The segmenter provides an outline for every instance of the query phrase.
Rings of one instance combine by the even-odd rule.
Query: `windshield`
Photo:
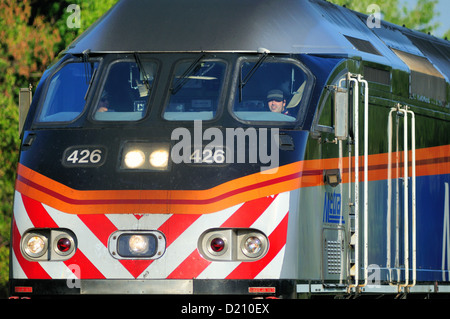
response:
[[[144,118],[146,111],[148,98],[151,92],[157,70],[157,62],[141,61],[137,56],[135,61],[118,61],[112,64],[109,69],[97,104],[95,110],[94,119],[101,121],[134,121]]]
[[[183,62],[178,64],[175,69],[172,82],[172,87],[169,93],[169,101],[164,111],[163,115],[163,119],[176,121],[181,120],[208,120],[214,118],[217,111],[222,89],[226,66],[224,62],[209,60],[204,60],[192,61]]]
[[[98,65],[98,62],[72,62],[66,64],[52,76],[47,89],[46,97],[43,103],[42,108],[37,120],[39,122],[68,122],[73,120],[81,114],[85,107],[87,93],[91,79]]]
[[[233,112],[238,119],[248,121],[267,121],[292,122],[297,120],[302,103],[301,103],[306,95],[306,90],[308,82],[308,75],[296,62],[285,59],[272,58],[264,58],[264,62],[258,65],[258,60],[246,60],[241,64],[240,80],[236,91],[235,102],[233,106]]]

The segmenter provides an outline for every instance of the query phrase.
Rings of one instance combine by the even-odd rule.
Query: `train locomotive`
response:
[[[21,89],[20,118],[21,147],[15,187],[10,270],[10,296],[138,294],[151,295],[236,295],[285,298],[348,295],[383,295],[449,293],[450,255],[449,192],[450,177],[450,62],[450,42],[402,27],[320,0],[220,0],[121,0],[70,45],[44,73],[31,98],[31,88]]]

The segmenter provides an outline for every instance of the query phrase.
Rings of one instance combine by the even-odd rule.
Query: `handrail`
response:
[[[416,283],[416,189],[416,148],[415,125],[415,114],[406,107],[403,110],[399,104],[395,108],[391,108],[388,118],[388,194],[387,217],[387,268],[391,269],[391,216],[392,184],[392,112],[403,113],[404,122],[403,129],[403,138],[404,148],[403,152],[404,172],[404,215],[403,219],[404,229],[404,254],[405,282],[401,285],[399,276],[397,284],[399,288],[413,287]],[[411,200],[411,219],[412,261],[412,279],[410,283],[409,273],[410,261],[409,236],[409,183],[408,134],[408,114],[411,115]],[[398,234],[398,219],[396,226],[397,230],[397,239],[396,260],[398,260],[398,247],[399,239]],[[399,190],[397,186],[396,196],[397,202],[397,220],[398,218],[398,192]],[[397,184],[398,180],[399,159],[397,158],[396,162],[397,166]],[[393,285],[391,278],[390,279],[390,285]],[[397,143],[397,155],[398,153],[398,141]]]
[[[369,125],[368,118],[368,101],[369,93],[368,82],[362,79],[361,75],[358,75],[358,81],[362,83],[365,89],[364,98],[364,205],[363,209],[364,213],[364,276],[365,280],[363,285],[359,285],[362,287],[367,285],[368,281],[368,141],[369,143],[368,134],[368,129]]]
[[[403,127],[404,131],[404,148],[403,152],[404,170],[404,195],[403,193],[404,201],[404,256],[405,278],[405,284],[399,284],[399,287],[407,287],[409,279],[409,212],[408,208],[409,204],[409,192],[408,173],[409,169],[408,162],[408,112],[404,109],[399,109],[399,112],[404,113],[404,123]]]
[[[387,206],[386,227],[386,265],[390,275],[391,255],[391,209],[392,191],[391,193],[392,185],[392,126],[392,113],[396,110],[392,107],[388,115],[388,124],[387,128],[388,134],[388,172],[387,181],[388,185],[387,194]],[[391,276],[388,277],[391,278]]]
[[[354,200],[355,218],[354,222],[355,224],[355,232],[352,236],[354,241],[355,249],[355,267],[354,284],[350,284],[349,288],[357,287],[359,283],[359,82],[355,79],[350,76],[352,76],[349,72],[349,81],[354,83],[354,96],[353,113],[354,121],[355,159],[355,165],[354,169],[355,175],[355,190],[354,192],[355,196]],[[348,192],[351,193],[351,187]]]
[[[354,170],[355,174],[354,197],[355,221],[355,232],[352,239],[354,241],[355,251],[355,270],[354,283],[349,285],[349,288],[366,286],[368,282],[368,140],[368,129],[369,125],[368,118],[369,91],[368,82],[362,78],[360,74],[355,75],[349,73],[349,81],[354,83],[354,107],[353,105],[355,152],[355,165]],[[364,192],[363,215],[363,230],[364,268],[364,282],[360,284],[359,281],[359,201],[360,203],[359,194],[359,82],[364,86],[364,151],[363,159],[364,175]],[[349,194],[351,191],[351,178],[349,181]]]
[[[411,162],[412,170],[411,174],[412,180],[412,237],[412,264],[413,262],[412,271],[412,283],[407,286],[412,288],[416,283],[416,147],[415,124],[415,114],[410,109],[406,112],[411,114]]]
[[[391,108],[388,117],[388,178],[388,183],[387,214],[387,218],[386,216],[387,222],[386,226],[387,228],[387,242],[386,251],[387,253],[386,266],[389,271],[389,283],[391,286],[392,282],[391,255],[391,228],[392,196],[392,136],[393,132],[392,123],[392,113],[397,112],[398,108]],[[398,250],[395,251],[398,252]]]

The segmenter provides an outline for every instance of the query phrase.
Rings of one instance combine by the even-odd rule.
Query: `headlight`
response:
[[[242,241],[241,248],[243,253],[247,256],[251,258],[254,258],[259,256],[263,251],[263,241],[258,237],[253,235],[249,235],[251,236],[244,237]]]
[[[126,153],[124,158],[124,162],[127,168],[129,168],[133,169],[141,167],[142,165],[145,161],[145,154],[140,150],[131,150]]]
[[[33,258],[37,258],[43,256],[47,250],[47,243],[48,239],[44,236],[40,234],[34,233],[31,233],[27,234],[23,241],[23,245],[22,246],[24,251],[29,257]]]
[[[130,231],[125,231],[121,230],[113,233],[110,237],[108,243],[108,249],[113,257],[119,259],[156,259],[162,256],[165,250],[165,238],[163,234],[157,231],[146,231],[142,230]]]
[[[149,237],[147,237],[140,235],[132,235],[128,240],[129,250],[133,253],[137,254],[141,254],[146,253],[149,249]]]
[[[168,163],[169,154],[167,150],[162,149],[160,150],[156,150],[151,153],[149,161],[152,166],[158,168],[162,168],[167,167]]]
[[[122,152],[121,169],[131,170],[130,169],[161,171],[169,169],[169,145],[160,143],[132,142],[128,142],[123,145]]]

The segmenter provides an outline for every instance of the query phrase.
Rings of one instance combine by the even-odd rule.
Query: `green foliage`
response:
[[[88,0],[55,1],[37,0],[0,0],[0,129],[0,297],[6,297],[9,272],[10,229],[16,167],[20,142],[18,134],[18,92],[20,87],[27,87],[31,83],[35,88],[42,73],[59,52],[63,49],[112,6],[118,0],[106,0],[102,1]],[[74,12],[67,9],[70,4],[78,4],[81,9],[80,13],[81,23],[80,28],[69,28],[67,21]]]
[[[450,29],[448,30],[447,30],[445,34],[444,33],[443,38],[446,38],[444,39],[450,40]]]
[[[439,0],[418,0],[414,8],[409,9],[404,5],[401,6],[401,0],[360,0],[356,1],[352,0],[328,0],[331,2],[365,14],[371,14],[374,12],[368,10],[369,5],[375,4],[380,8],[381,18],[386,21],[399,25],[404,25],[408,28],[427,33],[428,32],[432,33],[434,31],[439,27],[439,23],[431,23],[432,19],[440,13],[435,11],[435,6]]]
[[[68,45],[78,36],[80,35],[90,26],[96,21],[114,5],[116,4],[118,0],[104,0],[100,1],[90,0],[67,0],[49,4],[45,1],[40,0],[43,4],[49,6],[48,10],[50,11],[52,16],[57,17],[53,25],[58,30],[62,37],[62,40],[60,44],[60,51]],[[79,12],[80,24],[80,28],[72,28],[68,27],[68,21],[71,22],[74,18],[75,11],[70,8],[69,5],[78,5],[80,10]]]
[[[27,86],[30,82],[35,81],[34,75],[42,71],[54,56],[54,50],[57,44],[61,39],[57,31],[52,28],[42,16],[32,16],[31,4],[26,0],[19,3],[11,0],[0,0],[0,53],[0,182],[0,294],[5,294],[9,268],[10,229],[15,173],[19,146],[18,127],[18,108],[16,103],[18,96],[18,87]]]

